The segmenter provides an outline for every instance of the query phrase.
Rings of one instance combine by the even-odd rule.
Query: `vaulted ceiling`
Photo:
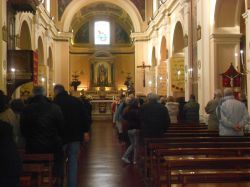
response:
[[[122,9],[119,7],[115,5],[108,3],[95,3],[93,4],[92,4],[82,8],[79,12],[74,15],[74,18],[71,24],[71,29],[75,31],[79,30],[80,27],[84,24],[90,20],[97,19],[112,19],[117,23],[122,26],[123,29],[128,33],[129,33],[134,30],[132,22],[129,15]]]

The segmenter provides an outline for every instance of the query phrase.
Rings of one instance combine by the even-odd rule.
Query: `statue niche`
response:
[[[113,72],[114,74],[113,65],[113,57],[109,54],[111,53],[103,52],[96,52],[92,58],[91,59],[91,86],[92,88],[97,87],[113,87],[114,83],[113,78],[114,77]]]
[[[105,67],[104,63],[99,63],[98,66],[97,72],[98,70],[97,77],[97,85],[104,86],[108,85],[108,67]]]

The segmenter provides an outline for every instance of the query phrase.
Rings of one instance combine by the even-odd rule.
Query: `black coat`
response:
[[[20,125],[21,131],[23,135],[26,140],[26,151],[34,153],[39,153],[45,152],[52,153],[56,149],[60,148],[62,145],[62,130],[63,116],[60,108],[56,105],[50,102],[46,97],[42,96],[34,96],[30,101],[24,109],[21,114],[20,121]]]
[[[63,140],[64,144],[76,141],[83,141],[83,136],[84,132],[88,132],[89,131],[89,127],[87,115],[83,104],[78,98],[68,95],[68,92],[64,92],[57,95],[54,100],[54,103],[58,105],[61,109],[63,113],[64,118],[63,129]]]
[[[170,123],[170,119],[168,111],[166,107],[159,103],[155,102],[150,102],[143,105],[142,106],[140,110],[141,131],[141,134],[143,138],[148,137],[159,137],[163,135]]]
[[[18,154],[15,143],[14,142],[12,129],[11,125],[7,123],[0,120],[0,171],[0,186],[7,187],[18,186],[19,177],[21,173],[21,160]]]

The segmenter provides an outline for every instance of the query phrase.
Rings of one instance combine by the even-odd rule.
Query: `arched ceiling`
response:
[[[73,29],[75,33],[84,23],[85,23],[92,19],[96,19],[111,18],[116,22],[121,25],[126,32],[129,33],[134,30],[132,21],[131,21],[130,17],[124,10],[117,6],[113,4],[107,3],[94,3],[82,8],[80,11],[75,14],[72,20],[71,25],[71,30]]]

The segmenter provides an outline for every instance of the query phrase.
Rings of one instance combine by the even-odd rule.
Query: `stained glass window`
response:
[[[95,24],[95,45],[109,45],[110,43],[110,22],[106,21],[96,21]]]

